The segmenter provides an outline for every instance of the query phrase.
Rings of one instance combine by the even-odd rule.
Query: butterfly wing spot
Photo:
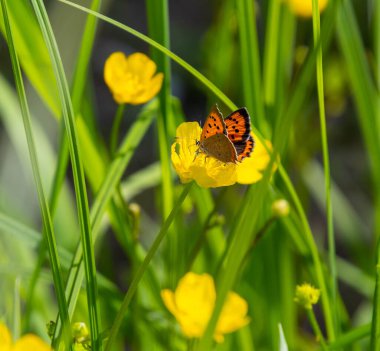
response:
[[[245,157],[249,157],[251,154],[254,148],[255,144],[254,140],[252,136],[249,136],[249,137],[246,142],[244,142],[240,143],[236,149],[238,156],[238,161],[242,161]]]
[[[204,124],[200,140],[203,141],[203,140],[216,134],[222,134],[222,133],[226,135],[226,127],[222,116],[220,112],[217,107],[218,106],[214,106],[211,110]]]
[[[240,108],[229,115],[225,120],[226,127],[227,131],[229,137],[235,141],[243,140],[244,141],[248,139],[251,131],[250,118],[248,112],[246,108]]]

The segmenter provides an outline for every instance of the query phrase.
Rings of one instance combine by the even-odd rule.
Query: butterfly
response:
[[[200,139],[197,143],[199,146],[199,151],[215,158],[224,163],[237,163],[250,155],[254,147],[254,140],[250,134],[251,129],[250,122],[250,118],[246,108],[241,108],[233,112],[224,120],[223,117],[216,104],[215,103],[204,123]]]

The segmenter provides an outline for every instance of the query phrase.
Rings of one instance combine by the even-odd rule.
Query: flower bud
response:
[[[287,200],[283,199],[277,199],[279,200],[275,200],[272,205],[272,212],[275,217],[285,217],[289,215],[290,210],[290,206]]]

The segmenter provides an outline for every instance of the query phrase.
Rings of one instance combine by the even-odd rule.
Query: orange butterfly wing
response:
[[[218,106],[214,105],[205,122],[203,127],[202,132],[200,139],[200,142],[216,134],[223,134],[227,136],[226,126],[221,113],[217,107]]]
[[[240,108],[229,115],[225,120],[227,132],[228,137],[234,145],[238,156],[238,161],[242,161],[245,157],[249,157],[254,147],[254,140],[250,134],[251,130],[250,117],[248,112],[246,108]]]
[[[237,159],[238,161],[242,161],[245,157],[249,157],[254,148],[255,144],[253,137],[252,138],[251,134],[245,142],[241,141],[237,143],[234,143],[235,148],[238,156]]]
[[[240,108],[229,115],[224,121],[226,125],[227,133],[229,138],[233,143],[241,141],[245,141],[249,138],[251,130],[250,116],[246,108]]]

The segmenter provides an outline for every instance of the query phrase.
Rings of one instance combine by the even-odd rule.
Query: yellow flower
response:
[[[186,122],[179,125],[176,132],[176,139],[171,148],[171,157],[173,165],[183,184],[195,180],[199,186],[206,188],[213,187],[229,186],[237,182],[243,184],[249,184],[257,182],[262,178],[262,174],[269,162],[270,156],[261,142],[252,134],[255,140],[255,147],[250,157],[244,158],[242,162],[235,163],[224,163],[214,158],[203,153],[197,153],[199,148],[197,142],[200,138],[202,130],[197,122]],[[271,143],[267,141],[268,148],[271,148]]]
[[[27,334],[23,336],[18,340],[14,344],[11,339],[11,335],[8,329],[4,324],[0,322],[0,351],[51,351],[50,346],[37,336],[32,334]]]
[[[308,17],[312,17],[312,0],[285,0],[289,3],[290,8],[296,15],[301,16],[306,18]],[[320,12],[322,12],[326,7],[328,3],[328,0],[318,0],[318,4]]]
[[[115,52],[110,55],[106,61],[104,69],[104,78],[106,83],[111,91],[116,102],[120,104],[127,103],[135,105],[144,103],[150,100],[160,91],[163,80],[163,74],[161,73],[154,75],[156,71],[156,64],[148,57],[142,53],[134,53],[127,57],[121,52]]]
[[[207,274],[200,275],[190,272],[181,278],[175,291],[165,289],[161,291],[161,296],[167,308],[174,316],[178,322],[184,335],[190,338],[198,338],[202,336],[211,317],[214,308],[216,297],[216,293],[213,278]],[[247,302],[237,294],[233,292],[229,292],[218,320],[214,334],[214,339],[218,342],[224,342],[224,334],[235,331],[249,323],[249,318],[246,316],[248,308]]]
[[[296,295],[294,299],[297,302],[307,309],[312,309],[312,305],[316,304],[318,302],[320,295],[320,290],[315,288],[309,284],[305,283],[301,285],[297,285],[296,290]]]

